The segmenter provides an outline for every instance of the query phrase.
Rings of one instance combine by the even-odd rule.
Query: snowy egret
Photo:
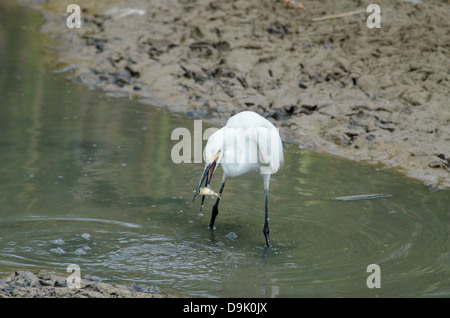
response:
[[[213,231],[215,220],[218,214],[218,207],[225,184],[228,177],[235,177],[251,171],[258,171],[263,177],[264,182],[265,204],[265,219],[263,232],[266,240],[266,245],[270,246],[269,236],[268,215],[268,207],[269,185],[271,174],[276,173],[284,162],[282,142],[278,131],[273,124],[263,117],[251,111],[243,111],[233,116],[227,121],[226,125],[211,135],[204,150],[205,164],[203,172],[193,198],[194,202],[198,194],[208,193],[200,191],[201,186],[206,177],[205,187],[208,187],[214,172],[218,165],[222,164],[223,176],[219,194],[213,208],[209,228]],[[203,206],[205,195],[202,195],[201,209]]]

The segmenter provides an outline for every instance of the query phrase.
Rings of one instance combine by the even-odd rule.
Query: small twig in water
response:
[[[349,201],[359,200],[368,199],[374,199],[381,198],[392,197],[392,194],[368,194],[366,195],[357,195],[340,197],[336,197],[332,198],[332,200]]]

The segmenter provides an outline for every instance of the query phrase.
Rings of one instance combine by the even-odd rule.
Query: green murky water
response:
[[[431,191],[424,186],[389,170],[316,154],[286,143],[285,168],[272,177],[270,200],[270,222],[273,247],[266,251],[262,232],[264,217],[264,196],[261,176],[250,174],[229,180],[224,192],[214,233],[207,229],[213,200],[207,198],[204,210],[199,210],[199,202],[192,203],[192,196],[204,164],[173,164],[170,151],[177,142],[170,139],[173,129],[184,126],[193,132],[193,120],[134,100],[111,98],[100,92],[92,91],[67,79],[68,74],[55,74],[50,51],[38,30],[41,20],[38,14],[17,8],[0,7],[0,271],[24,269],[64,271],[69,264],[79,264],[82,275],[94,275],[116,282],[156,285],[168,293],[210,297],[347,297],[450,296],[450,190]],[[345,202],[330,200],[335,196],[380,193],[393,194],[388,198]],[[365,271],[369,264],[379,264],[381,287],[370,289],[365,282],[370,274]],[[222,173],[218,170],[212,182],[213,189],[218,190]]]

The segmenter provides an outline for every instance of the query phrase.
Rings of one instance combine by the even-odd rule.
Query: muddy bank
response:
[[[318,152],[326,152],[353,159],[382,164],[396,169],[433,187],[450,187],[450,101],[449,88],[450,24],[448,18],[450,5],[442,1],[377,1],[381,9],[381,28],[368,29],[366,22],[369,13],[362,12],[344,17],[313,22],[313,18],[365,9],[370,2],[360,1],[301,1],[305,8],[301,10],[277,0],[245,0],[223,1],[200,0],[140,1],[77,1],[81,8],[82,25],[80,29],[69,29],[66,25],[66,3],[62,1],[24,2],[42,11],[46,21],[41,30],[55,41],[50,50],[58,51],[60,60],[55,64],[55,71],[65,73],[67,77],[95,89],[102,89],[116,96],[130,96],[140,101],[168,108],[195,118],[210,118],[216,125],[223,124],[230,115],[242,110],[253,110],[272,120],[286,139]]]
[[[156,287],[137,284],[132,284],[131,286],[123,285],[113,285],[101,280],[99,277],[87,277],[81,279],[79,288],[71,288],[67,281],[68,274],[59,275],[54,273],[44,272],[38,274],[28,271],[18,271],[10,273],[0,273],[0,298],[168,298],[175,297],[163,293]],[[70,283],[76,282],[71,279]]]

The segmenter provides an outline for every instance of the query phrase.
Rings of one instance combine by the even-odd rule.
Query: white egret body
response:
[[[250,111],[243,111],[231,117],[227,122],[225,126],[214,133],[210,137],[205,148],[205,167],[201,178],[194,196],[194,201],[204,180],[206,177],[205,187],[209,184],[213,174],[218,164],[222,164],[223,174],[222,184],[219,192],[219,196],[213,207],[209,229],[214,229],[214,225],[215,219],[218,213],[218,206],[227,177],[235,177],[250,171],[257,171],[263,175],[265,195],[265,216],[264,233],[266,241],[266,245],[270,246],[269,238],[268,215],[268,199],[270,175],[277,172],[280,168],[284,161],[283,154],[282,142],[278,132],[274,125],[260,115]],[[205,197],[203,195],[202,200],[202,208]]]

